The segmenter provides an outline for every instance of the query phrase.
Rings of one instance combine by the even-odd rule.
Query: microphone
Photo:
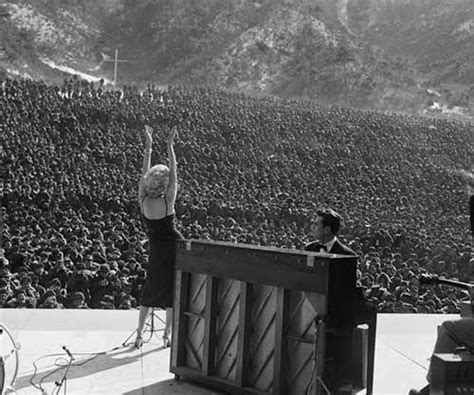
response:
[[[66,346],[61,347],[63,348],[63,349],[68,355],[71,359],[72,360],[74,360],[74,358],[72,354]]]

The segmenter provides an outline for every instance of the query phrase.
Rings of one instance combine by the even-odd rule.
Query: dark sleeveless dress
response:
[[[149,258],[147,268],[147,278],[142,293],[140,305],[147,307],[169,308],[173,306],[174,286],[174,272],[176,256],[176,240],[184,238],[176,228],[175,223],[175,215],[172,214],[157,220],[147,218],[142,214],[149,239]]]

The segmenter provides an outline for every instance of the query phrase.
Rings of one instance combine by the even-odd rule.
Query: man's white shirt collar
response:
[[[326,251],[329,252],[331,250],[337,239],[336,235],[334,238],[329,241],[323,244],[326,246]]]

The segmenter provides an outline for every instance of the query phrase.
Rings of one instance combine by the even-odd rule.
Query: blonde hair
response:
[[[169,168],[165,165],[161,164],[157,164],[148,169],[144,176],[145,183],[147,183],[147,181],[152,175],[159,174],[165,176],[169,176],[170,172]]]
[[[145,190],[148,194],[152,195],[150,188],[151,187],[150,182],[153,176],[164,177],[169,177],[170,172],[169,168],[166,165],[160,164],[152,166],[145,174],[144,177],[144,182]],[[166,185],[166,190],[168,186],[169,185]]]

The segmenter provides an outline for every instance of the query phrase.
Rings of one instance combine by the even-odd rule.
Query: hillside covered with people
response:
[[[144,92],[129,86],[117,91],[73,78],[56,87],[38,81],[4,79],[0,81],[1,133],[4,176],[2,210],[3,217],[0,298],[1,307],[134,308],[144,282],[147,245],[136,196],[144,146],[143,129],[146,124],[153,126],[155,147],[151,163],[164,162],[166,136],[171,125],[179,129],[176,151],[180,184],[176,206],[179,229],[185,237],[301,249],[308,240],[308,225],[317,208],[330,206],[345,218],[341,239],[359,254],[359,281],[369,296],[377,298],[380,312],[458,312],[461,293],[445,288],[418,289],[417,276],[425,271],[468,282],[474,277],[465,185],[454,173],[456,169],[471,169],[473,124],[337,107],[322,107],[310,101],[278,99],[270,96],[257,97],[210,88],[171,87],[164,92],[150,85]]]

